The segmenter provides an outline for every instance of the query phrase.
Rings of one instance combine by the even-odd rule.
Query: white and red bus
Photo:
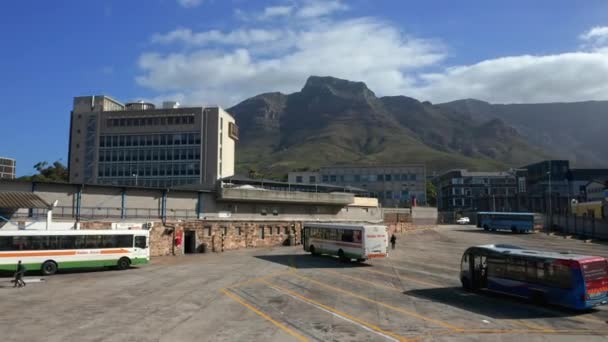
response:
[[[337,256],[341,259],[346,260],[356,259],[358,261],[363,261],[374,258],[385,258],[388,254],[388,228],[384,225],[361,224],[322,223],[303,223],[302,239],[304,250],[313,254],[324,254]]]
[[[28,230],[10,231],[0,231],[0,271],[15,271],[19,260],[26,266],[28,271],[39,271],[45,275],[51,275],[61,270],[73,268],[102,267],[114,267],[120,269],[125,269],[137,264],[145,264],[149,262],[149,232],[145,230],[73,230],[65,231],[43,230]]]

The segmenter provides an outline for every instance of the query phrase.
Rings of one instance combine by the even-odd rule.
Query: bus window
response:
[[[360,230],[356,230],[355,232],[354,230],[354,234],[353,241],[359,243],[362,241],[361,237],[362,235]]]
[[[353,242],[353,235],[354,235],[352,230],[344,230],[343,235],[342,233],[342,238],[341,240],[345,242]]]
[[[135,247],[138,248],[146,248],[146,237],[144,236],[136,236],[135,239]]]
[[[461,270],[467,270],[469,269],[468,254],[469,253],[465,253],[462,258],[461,265]]]
[[[505,272],[505,261],[504,259],[488,257],[487,262],[488,272],[488,276],[499,277],[503,277]]]
[[[519,259],[512,259],[507,262],[506,268],[505,277],[510,279],[524,281],[526,280],[526,264],[525,260]]]
[[[117,236],[115,235],[103,235],[102,238],[101,247],[104,248],[114,248],[118,247],[117,240]]]
[[[132,247],[133,245],[133,236],[131,235],[118,235],[117,238],[117,247],[128,248]]]
[[[7,251],[12,250],[13,241],[13,238],[9,236],[3,236],[5,237],[0,237],[0,251]]]

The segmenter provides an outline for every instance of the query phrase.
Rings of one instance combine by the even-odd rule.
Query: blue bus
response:
[[[482,228],[487,231],[504,230],[509,230],[515,233],[533,232],[535,225],[535,213],[515,212],[477,212],[477,227]]]
[[[467,248],[462,257],[460,278],[463,288],[472,291],[485,290],[520,297],[540,304],[544,303],[561,306],[578,310],[584,310],[608,303],[608,262],[604,257],[579,255],[574,254],[528,250],[516,246],[504,245],[484,245]]]

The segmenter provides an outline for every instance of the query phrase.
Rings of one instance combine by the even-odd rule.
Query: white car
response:
[[[457,220],[458,225],[459,224],[468,224],[470,223],[470,219],[467,217],[462,217]]]

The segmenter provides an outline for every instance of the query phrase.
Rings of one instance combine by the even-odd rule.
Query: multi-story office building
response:
[[[443,211],[511,211],[515,205],[512,201],[519,188],[524,187],[523,191],[525,191],[525,184],[519,184],[516,171],[504,172],[472,172],[465,170],[451,170],[439,176],[434,180],[437,188],[437,196],[438,210]]]
[[[107,96],[85,96],[74,98],[74,105],[71,114],[69,160],[69,178],[72,183],[127,185],[158,187],[167,187],[189,184],[202,184],[212,188],[218,179],[234,175],[234,165],[235,143],[238,138],[238,129],[232,116],[219,107],[187,107],[181,108],[174,102],[164,102],[163,108],[157,109],[154,105],[142,102],[123,104]]]
[[[426,202],[426,170],[424,165],[390,165],[368,166],[343,166],[323,167],[317,172],[290,172],[288,176],[289,182],[300,183],[320,183],[355,187],[367,190],[371,194],[379,199],[380,203],[386,207],[401,207],[415,204],[423,206]]]
[[[0,178],[10,179],[14,179],[16,176],[16,161],[13,159],[2,157],[0,157]]]

